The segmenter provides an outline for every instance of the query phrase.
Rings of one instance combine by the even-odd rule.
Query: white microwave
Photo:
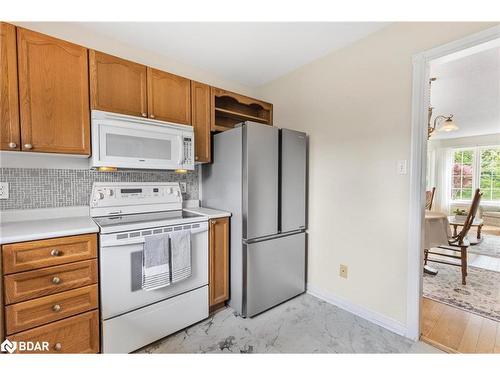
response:
[[[90,162],[92,168],[106,167],[132,169],[143,169],[194,170],[194,137],[193,128],[189,126],[125,115],[93,110],[92,115],[92,154]]]

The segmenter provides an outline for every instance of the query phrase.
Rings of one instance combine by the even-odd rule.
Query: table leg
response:
[[[454,237],[457,236],[457,229],[458,225],[454,224],[453,226],[454,230],[453,235]]]
[[[477,233],[477,238],[478,240],[481,239],[481,232],[483,224],[479,225],[478,224]]]

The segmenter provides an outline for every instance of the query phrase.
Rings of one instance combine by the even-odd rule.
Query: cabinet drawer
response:
[[[96,284],[28,301],[7,306],[5,311],[6,319],[6,328],[7,334],[11,334],[25,330],[68,317],[91,310],[98,308],[98,289]]]
[[[97,256],[97,238],[95,234],[90,234],[86,235],[82,235],[19,243],[4,245],[2,248],[4,274],[8,274],[18,272],[31,270],[83,260],[94,258]]]
[[[52,323],[17,334],[8,336],[8,339],[12,341],[22,341],[39,342],[42,346],[44,341],[48,343],[48,353],[99,353],[99,317],[97,311],[92,311]],[[47,353],[47,351],[35,351],[31,353]]]
[[[4,276],[4,286],[5,304],[10,304],[25,301],[31,299],[49,295],[84,286],[97,283],[97,260],[92,260],[72,263],[65,265],[50,267],[38,270],[25,272]]]

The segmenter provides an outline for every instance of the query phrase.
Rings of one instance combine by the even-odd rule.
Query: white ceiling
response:
[[[256,87],[275,79],[299,67],[358,40],[386,26],[388,23],[372,22],[334,22],[242,23],[205,22],[201,23],[183,22],[86,22],[78,24],[83,28],[127,44],[154,51],[167,57],[212,73],[226,79],[251,87]]]
[[[455,122],[460,130],[447,133],[436,132],[432,139],[453,138],[500,133],[500,47],[496,46],[481,50],[473,50],[471,54],[462,53],[458,58],[443,59],[436,64],[431,65],[431,76],[438,79],[432,83],[431,96],[431,105],[435,107],[433,119],[435,115],[446,115],[453,114]]]

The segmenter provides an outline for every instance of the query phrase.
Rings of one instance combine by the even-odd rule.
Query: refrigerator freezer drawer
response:
[[[208,317],[208,285],[200,288],[142,308],[102,322],[102,353],[129,353]]]
[[[306,233],[300,233],[245,245],[246,251],[246,296],[244,306],[244,315],[248,317],[255,315],[299,294],[305,291],[305,247]]]

